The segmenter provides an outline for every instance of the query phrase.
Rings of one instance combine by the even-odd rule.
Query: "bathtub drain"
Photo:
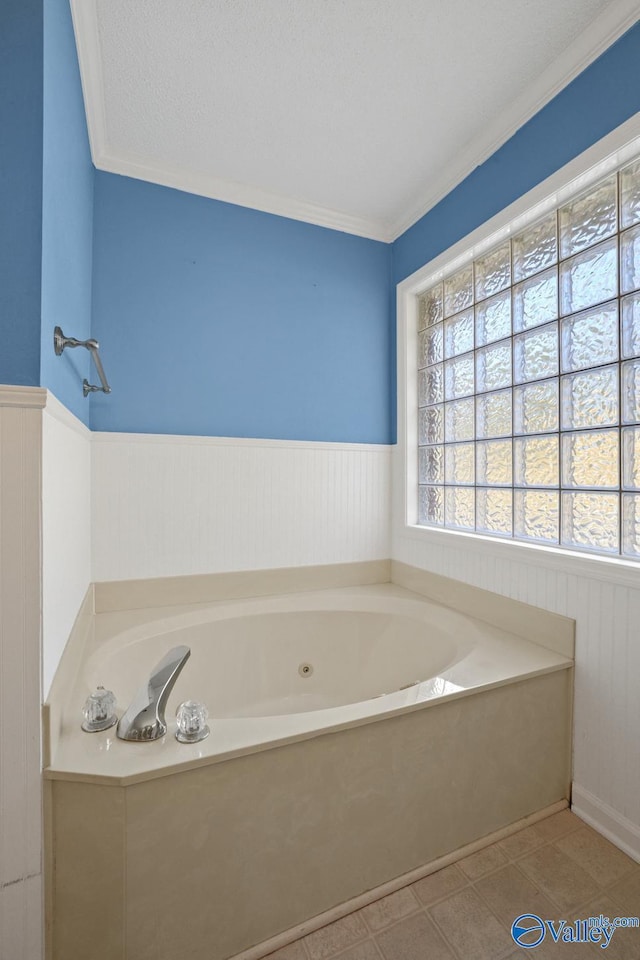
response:
[[[312,675],[314,670],[313,666],[309,663],[304,662],[299,665],[298,670],[299,675],[304,678],[308,678]]]

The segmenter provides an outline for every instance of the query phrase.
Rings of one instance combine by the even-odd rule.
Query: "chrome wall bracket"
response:
[[[70,337],[65,336],[60,326],[54,327],[54,349],[56,356],[61,356],[65,348],[85,347],[93,357],[95,365],[101,381],[101,386],[90,384],[86,378],[83,381],[83,396],[86,398],[91,392],[102,392],[109,395],[111,388],[107,381],[99,354],[99,345],[98,341],[94,339],[80,340]]]

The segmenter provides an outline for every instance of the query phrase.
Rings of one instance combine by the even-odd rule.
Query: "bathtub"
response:
[[[59,730],[46,771],[51,883],[55,898],[51,952],[54,960],[92,955],[96,960],[163,960],[177,956],[218,960],[265,954],[331,910],[410,874],[457,850],[567,798],[570,769],[571,658],[448,608],[392,583],[182,606],[103,613],[90,618],[73,680],[65,691]],[[168,701],[168,735],[153,743],[123,743],[112,729],[91,735],[80,731],[81,706],[88,691],[99,684],[114,690],[122,713],[157,661],[177,644],[188,644],[192,653]],[[197,744],[179,744],[174,737],[176,707],[185,699],[202,700],[209,708],[211,736]]]

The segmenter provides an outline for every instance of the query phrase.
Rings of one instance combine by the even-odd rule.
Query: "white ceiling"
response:
[[[638,18],[637,0],[85,0],[72,0],[93,157],[99,168],[379,239],[390,240],[411,225]]]

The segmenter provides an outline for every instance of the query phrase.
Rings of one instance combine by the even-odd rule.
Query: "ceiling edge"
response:
[[[382,242],[389,242],[389,233],[386,225],[374,220],[351,215],[315,204],[267,191],[257,187],[165,165],[156,165],[129,158],[111,155],[107,151],[93,158],[95,166],[104,171],[150,182],[204,197],[284,217]]]
[[[638,15],[637,0],[616,0],[581,33],[557,60],[478,137],[470,142],[444,176],[431,185],[428,193],[418,205],[413,204],[390,224],[351,215],[248,185],[166,166],[154,165],[112,154],[108,147],[102,71],[102,58],[95,0],[70,0],[82,85],[90,146],[94,165],[100,170],[147,181],[187,192],[387,243],[396,239],[431,209],[502,145],[547,103],[636,22]]]
[[[389,226],[388,233],[391,241],[395,240],[427,213],[481,164],[493,154],[525,124],[638,20],[638,0],[617,0],[593,21],[565,50],[561,58],[556,59],[521,96],[515,99],[480,136],[470,141],[444,175],[431,185],[429,192],[419,204],[410,207]]]

